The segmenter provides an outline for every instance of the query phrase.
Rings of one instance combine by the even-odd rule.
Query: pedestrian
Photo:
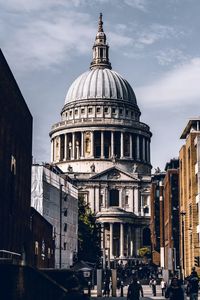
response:
[[[166,287],[166,283],[162,277],[161,284],[162,296],[164,296]]]
[[[156,282],[155,278],[152,278],[149,283],[150,287],[151,285],[152,291],[152,295],[155,296],[156,296]]]
[[[199,280],[196,274],[197,274],[196,272],[192,272],[190,276],[189,277],[187,286],[186,290],[187,294],[190,298],[190,300],[198,300],[199,281]]]
[[[109,297],[110,295],[110,281],[111,280],[107,279],[106,280],[104,283],[104,289],[103,294],[106,298],[106,296]]]
[[[80,290],[80,285],[77,277],[75,276],[71,276],[66,280],[65,287],[66,287],[68,291],[66,295],[61,299],[63,300],[87,300],[91,299]]]
[[[136,276],[134,275],[133,275],[131,284],[129,285],[128,290],[127,296],[127,300],[139,300],[140,296],[141,293],[141,297],[144,297],[143,292],[143,291],[142,287],[140,283],[138,283],[138,280]]]
[[[166,289],[165,296],[165,298],[169,298],[171,300],[184,300],[184,292],[181,286],[180,285],[178,278],[174,278],[176,277],[172,278],[170,286]]]

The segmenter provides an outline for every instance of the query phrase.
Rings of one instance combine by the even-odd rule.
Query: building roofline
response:
[[[180,139],[186,139],[187,136],[190,132],[192,126],[196,121],[200,121],[200,116],[198,117],[194,117],[190,118],[187,124],[180,137]]]

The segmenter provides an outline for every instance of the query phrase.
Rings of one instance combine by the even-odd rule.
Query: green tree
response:
[[[78,260],[80,260],[89,261],[94,263],[99,260],[100,254],[101,254],[100,243],[100,233],[99,226],[96,222],[95,220],[95,216],[92,212],[88,204],[86,204],[82,196],[79,196],[78,205],[79,209],[78,218]]]

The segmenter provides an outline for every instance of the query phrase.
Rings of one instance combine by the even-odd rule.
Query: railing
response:
[[[149,126],[141,122],[134,121],[130,120],[118,119],[112,119],[94,118],[80,118],[82,119],[77,119],[62,121],[57,123],[52,126],[52,130],[54,130],[60,127],[67,127],[72,125],[75,124],[86,125],[91,125],[93,122],[95,127],[98,124],[102,124],[109,125],[107,124],[114,125],[122,125],[132,126],[132,125],[136,128],[147,130],[149,130]]]
[[[22,255],[18,253],[5,250],[0,250],[0,260],[1,262],[8,261],[12,263],[17,263],[17,262],[21,261],[22,257]]]

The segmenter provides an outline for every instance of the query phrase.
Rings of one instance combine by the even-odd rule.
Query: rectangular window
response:
[[[100,113],[100,107],[97,107],[97,113]]]
[[[129,200],[128,202],[129,199],[129,196],[127,194],[125,197],[125,205],[128,205]]]
[[[104,110],[105,113],[108,113],[108,107],[105,107]]]
[[[64,216],[67,217],[68,211],[67,209],[68,208],[64,209]]]
[[[116,109],[114,108],[112,108],[112,113],[116,113]]]
[[[67,223],[64,223],[64,232],[67,232]]]
[[[75,110],[75,115],[79,114],[78,113],[78,109]]]
[[[81,110],[81,114],[84,114],[85,113],[85,109],[83,107]]]
[[[52,249],[48,248],[48,259],[50,259],[51,255],[51,250]]]
[[[119,112],[121,114],[123,114],[123,109],[120,109]]]
[[[71,110],[69,114],[70,114],[71,117],[72,115],[72,111]]]
[[[103,206],[103,195],[100,195],[100,206]]]
[[[65,241],[63,245],[64,250],[66,250],[67,246],[67,243]]]
[[[126,110],[126,116],[128,116],[129,112],[130,111]]]
[[[92,109],[91,106],[88,110],[89,113],[92,113]]]

